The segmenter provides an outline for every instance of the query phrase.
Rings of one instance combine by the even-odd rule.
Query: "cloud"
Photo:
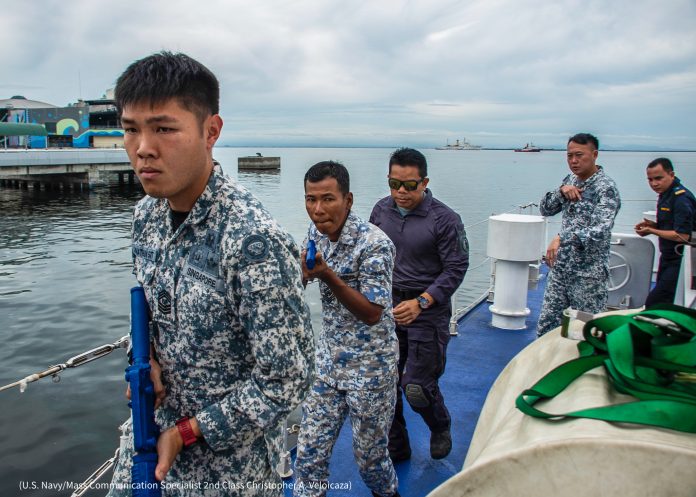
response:
[[[429,147],[463,135],[485,146],[516,146],[532,137],[542,146],[562,146],[567,133],[586,129],[611,136],[612,145],[658,142],[666,147],[696,148],[696,125],[693,117],[696,104],[696,4],[690,0],[676,0],[658,5],[650,0],[562,0],[554,3],[541,0],[400,0],[364,1],[312,0],[247,2],[239,0],[215,0],[197,3],[182,0],[120,1],[114,9],[89,0],[31,2],[6,0],[4,7],[5,30],[0,31],[0,44],[14,48],[4,52],[0,88],[5,92],[62,105],[79,98],[99,98],[131,61],[161,49],[184,51],[210,67],[222,82],[222,113],[228,125],[222,138],[231,144],[303,144],[380,144],[407,143]]]

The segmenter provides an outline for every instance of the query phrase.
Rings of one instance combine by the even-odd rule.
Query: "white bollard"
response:
[[[525,320],[530,311],[526,306],[529,274],[529,264],[539,259],[545,231],[545,219],[541,216],[514,214],[503,214],[489,217],[487,255],[496,260],[494,295],[494,302],[489,308],[492,314],[492,326],[504,329],[524,329],[526,325]]]

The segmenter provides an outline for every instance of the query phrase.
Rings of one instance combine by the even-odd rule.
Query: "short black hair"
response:
[[[574,135],[569,138],[567,144],[569,144],[572,142],[583,145],[591,144],[595,150],[599,150],[599,140],[593,135],[589,133],[579,133]]]
[[[673,165],[670,159],[666,158],[657,158],[652,161],[648,164],[647,168],[652,168],[661,165],[665,171],[669,173],[674,171]]]
[[[342,194],[347,195],[350,191],[350,180],[347,168],[341,163],[334,161],[323,161],[315,164],[309,168],[304,177],[304,181],[305,187],[307,182],[314,183],[321,181],[327,178],[335,178]]]
[[[122,114],[124,107],[130,104],[147,103],[154,106],[176,98],[181,106],[187,110],[196,114],[202,122],[209,115],[219,114],[219,82],[213,73],[198,61],[182,53],[174,53],[162,51],[133,62],[117,80],[115,90],[116,105],[119,118]]]
[[[407,148],[400,148],[393,152],[390,158],[389,165],[389,171],[391,173],[392,165],[396,165],[404,167],[415,166],[418,168],[419,174],[422,179],[427,177],[427,162],[425,156],[417,150],[411,148]]]

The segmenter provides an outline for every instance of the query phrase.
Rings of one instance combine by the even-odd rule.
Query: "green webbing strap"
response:
[[[667,428],[696,434],[696,311],[675,305],[661,304],[635,314],[606,316],[590,320],[583,328],[584,341],[577,343],[580,357],[560,365],[538,381],[533,387],[522,392],[516,400],[516,407],[527,415],[552,420],[568,418],[588,418],[607,421],[634,423]],[[604,366],[609,380],[617,391],[633,396],[638,400],[621,404],[588,408],[560,414],[548,413],[535,408],[537,402],[553,398],[584,373],[599,366]]]

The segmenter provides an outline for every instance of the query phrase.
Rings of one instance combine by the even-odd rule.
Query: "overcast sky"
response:
[[[696,149],[696,0],[457,0],[373,0],[369,1],[335,0],[148,0],[105,2],[90,0],[3,0],[2,5],[0,99],[17,95],[58,105],[102,96],[131,61],[163,49],[186,52],[209,67],[221,81],[222,144],[268,146],[438,146],[462,137],[486,147],[520,146],[530,141],[545,147],[564,147],[568,136],[579,131],[594,132],[606,148],[634,147]]]

